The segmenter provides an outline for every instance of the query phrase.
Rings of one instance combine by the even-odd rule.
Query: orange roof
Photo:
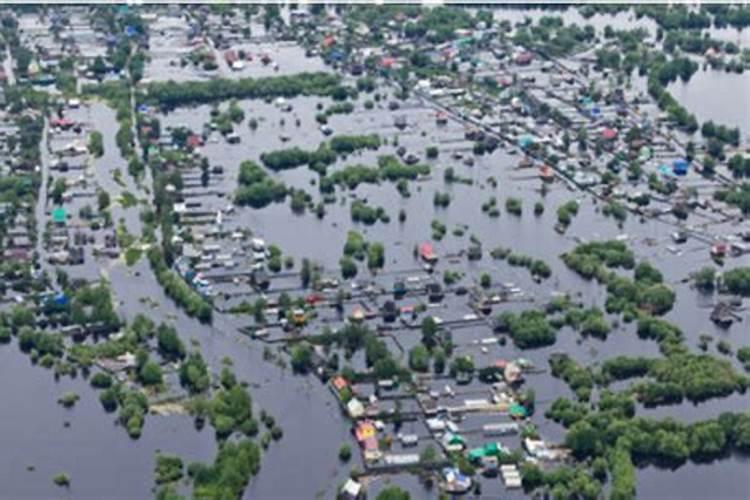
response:
[[[396,62],[396,58],[387,56],[385,56],[381,58],[380,62],[380,66],[384,68],[391,68]]]
[[[342,376],[337,376],[331,380],[334,387],[338,390],[342,390],[343,388],[347,387],[348,383]]]
[[[355,431],[355,435],[358,442],[362,442],[366,440],[375,436],[376,430],[373,424],[369,421],[359,423]]]

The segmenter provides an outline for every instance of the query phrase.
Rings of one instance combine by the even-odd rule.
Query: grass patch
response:
[[[127,266],[131,267],[135,265],[140,259],[142,255],[142,251],[139,249],[131,246],[125,250],[125,261]]]
[[[121,195],[119,201],[123,208],[127,209],[137,205],[138,201],[134,195],[128,191],[124,191]]]

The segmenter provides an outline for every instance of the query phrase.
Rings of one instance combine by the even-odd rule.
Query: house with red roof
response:
[[[192,134],[186,139],[186,144],[189,148],[194,149],[203,146],[203,138],[200,136],[196,134]]]
[[[607,127],[606,127],[602,130],[601,135],[602,139],[609,141],[611,141],[617,138],[618,134],[618,133],[615,129]]]

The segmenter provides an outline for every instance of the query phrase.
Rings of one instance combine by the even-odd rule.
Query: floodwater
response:
[[[720,70],[702,69],[694,74],[687,83],[679,81],[671,84],[668,88],[674,97],[687,108],[689,112],[695,114],[699,122],[711,120],[718,124],[726,125],[732,127],[739,127],[743,137],[750,132],[750,76],[748,71],[741,74]]]
[[[389,139],[397,134],[391,123],[394,114],[407,114],[413,126],[399,136],[399,144],[420,155],[429,144],[442,144],[440,158],[429,161],[433,169],[431,179],[411,184],[411,197],[403,199],[391,184],[361,185],[352,193],[338,191],[339,197],[365,199],[372,205],[385,207],[391,218],[390,224],[351,225],[348,204],[328,204],[326,217],[319,221],[314,214],[292,215],[288,203],[272,205],[262,210],[240,210],[234,223],[247,227],[298,260],[306,256],[335,270],[345,239],[345,228],[352,227],[362,232],[368,240],[385,242],[388,270],[409,271],[419,267],[412,257],[413,244],[430,239],[430,222],[437,218],[446,224],[449,234],[435,246],[444,255],[467,248],[469,235],[476,234],[487,250],[502,245],[521,253],[546,260],[553,269],[553,277],[540,285],[535,284],[524,270],[486,259],[479,262],[438,268],[468,269],[471,276],[488,271],[496,282],[513,281],[538,300],[548,299],[551,290],[575,293],[585,305],[603,304],[604,288],[584,281],[567,269],[558,257],[561,253],[574,247],[578,240],[606,239],[626,235],[639,258],[654,261],[677,291],[678,303],[668,317],[684,328],[688,345],[696,347],[699,335],[707,332],[741,346],[744,341],[742,329],[719,330],[707,318],[713,298],[699,294],[681,281],[707,262],[707,244],[693,241],[684,246],[678,254],[667,251],[671,225],[657,221],[642,223],[632,216],[620,227],[599,213],[599,207],[587,198],[580,198],[581,210],[564,236],[552,231],[557,205],[581,195],[556,184],[543,199],[539,192],[539,181],[514,168],[518,159],[501,151],[479,158],[472,168],[450,159],[449,152],[467,147],[461,138],[464,128],[452,122],[442,128],[434,124],[434,112],[415,99],[395,113],[380,109],[365,111],[358,108],[352,115],[331,117],[329,123],[336,133],[377,133]],[[201,152],[225,167],[224,178],[216,182],[223,187],[237,179],[238,163],[246,158],[258,161],[261,152],[285,147],[278,137],[284,134],[292,136],[291,144],[313,150],[325,138],[313,128],[311,106],[322,99],[302,98],[292,100],[294,112],[285,115],[269,103],[241,102],[247,116],[264,115],[265,119],[255,133],[243,124],[235,128],[242,139],[239,146],[208,143]],[[594,339],[580,340],[573,330],[561,329],[555,346],[523,352],[510,345],[484,356],[470,347],[471,342],[492,334],[488,331],[466,329],[454,332],[458,353],[471,352],[479,364],[491,362],[493,358],[525,356],[543,368],[550,353],[564,351],[580,362],[590,364],[618,355],[659,356],[657,344],[639,340],[633,324],[619,326],[605,342]],[[734,396],[721,401],[709,401],[696,408],[691,405],[645,410],[640,413],[657,417],[671,416],[688,421],[714,417],[724,410],[743,411],[750,403],[749,396]],[[563,382],[545,375],[532,376],[528,384],[537,391],[539,414],[560,394],[571,394]],[[492,196],[496,196],[502,213],[506,196],[522,198],[525,212],[520,218],[504,213],[495,220],[481,213],[480,205]],[[208,118],[209,106],[169,113],[162,124],[185,124],[197,131]],[[288,184],[316,195],[317,187],[311,183],[318,175],[303,167],[274,174]],[[331,170],[358,163],[372,165],[378,155],[394,153],[395,147],[389,143],[376,152],[360,153],[337,163]],[[700,468],[707,481],[720,481],[733,470],[731,459]],[[433,311],[445,319],[457,318],[471,311],[460,300]],[[457,183],[446,187],[442,177],[446,166],[452,166],[460,177],[473,179],[474,186]],[[546,438],[562,439],[565,430],[538,417],[537,422]],[[669,477],[645,476],[650,489],[642,494],[653,498]],[[434,191],[451,192],[452,204],[446,209],[432,207]],[[418,332],[398,332],[404,351],[419,342]],[[547,209],[539,218],[530,213],[536,200],[543,200]],[[452,229],[463,224],[471,225],[462,238],[451,235]],[[408,217],[404,224],[396,222],[396,212],[403,207]],[[498,178],[499,186],[492,189],[486,181],[491,176]],[[299,129],[289,124],[298,116],[303,124]],[[397,476],[393,482],[406,486],[410,482]],[[654,469],[645,469],[642,474],[647,475]],[[731,263],[741,265],[746,258]],[[389,283],[385,276],[377,282]]]
[[[188,461],[211,461],[216,448],[213,432],[207,427],[201,432],[196,432],[191,418],[186,416],[148,417],[140,440],[130,440],[124,428],[116,426],[116,414],[107,414],[102,408],[96,392],[80,376],[76,379],[64,378],[55,383],[52,371],[33,365],[14,342],[0,349],[0,372],[5,382],[0,388],[3,405],[3,417],[0,421],[0,434],[5,452],[0,459],[0,477],[3,498],[31,499],[54,498],[102,498],[117,499],[150,498],[152,493],[155,453],[160,450],[181,455]],[[71,410],[57,404],[57,398],[67,392],[76,392],[81,398]],[[67,490],[56,487],[51,479],[58,473],[67,473],[71,479],[71,487]]]
[[[557,183],[544,198],[534,172],[514,169],[519,158],[500,151],[479,158],[471,168],[449,158],[452,151],[468,152],[462,125],[452,122],[442,128],[434,123],[434,111],[414,98],[395,114],[377,106],[373,111],[363,111],[361,98],[353,115],[333,116],[328,122],[336,133],[376,133],[391,140],[398,134],[399,144],[423,157],[425,146],[440,144],[440,158],[428,161],[434,170],[430,179],[410,184],[411,197],[403,199],[391,183],[359,186],[352,195],[386,209],[392,222],[356,227],[369,240],[385,243],[387,270],[409,271],[419,267],[412,257],[413,245],[431,238],[430,221],[438,218],[449,228],[445,239],[435,245],[442,255],[466,249],[473,233],[481,240],[486,251],[500,245],[548,262],[554,275],[542,284],[533,283],[526,270],[486,258],[478,263],[442,264],[439,270],[468,268],[466,284],[483,272],[491,273],[494,282],[514,282],[538,302],[547,299],[552,291],[571,292],[587,305],[603,304],[604,288],[584,281],[565,267],[558,257],[581,240],[605,239],[626,235],[638,257],[655,262],[678,293],[678,302],[668,318],[684,328],[688,345],[695,348],[702,332],[726,339],[736,347],[748,342],[742,327],[750,318],[726,331],[717,329],[708,318],[712,299],[679,282],[708,261],[707,245],[691,241],[677,255],[665,250],[672,226],[658,221],[641,222],[631,215],[621,228],[599,213],[599,205]],[[0,371],[7,382],[0,387],[6,413],[0,423],[0,440],[15,453],[4,455],[0,470],[3,492],[13,498],[147,498],[152,495],[154,454],[158,450],[183,456],[187,460],[211,461],[216,447],[210,427],[198,433],[187,416],[147,417],[142,438],[134,442],[99,405],[96,392],[80,379],[55,382],[51,372],[32,365],[13,343],[0,348]],[[164,295],[144,259],[132,267],[116,261],[96,264],[112,285],[119,312],[129,321],[140,312],[173,324],[186,343],[195,338],[214,372],[228,356],[239,379],[249,381],[255,408],[270,411],[284,431],[284,437],[265,452],[260,475],[250,482],[244,498],[298,499],[331,497],[356,460],[342,466],[336,457],[339,445],[349,439],[349,426],[327,388],[312,377],[301,377],[262,359],[263,346],[237,332],[244,320],[218,314],[212,327],[189,318]],[[314,214],[292,215],[287,201],[258,211],[243,209],[228,224],[249,228],[296,259],[308,257],[335,272],[350,222],[348,193],[337,189],[338,202],[327,206],[327,216],[319,221]],[[201,152],[226,169],[222,179],[212,179],[212,186],[231,192],[236,183],[239,162],[258,158],[262,152],[286,147],[279,136],[290,135],[292,145],[313,149],[324,139],[314,121],[317,103],[331,104],[327,99],[296,98],[293,113],[282,113],[275,106],[257,101],[240,102],[248,117],[263,117],[257,131],[250,130],[246,121],[235,128],[243,140],[236,146],[209,142]],[[641,498],[747,498],[750,491],[746,460],[733,457],[709,464],[688,464],[673,472],[650,467],[639,471],[638,493]],[[575,332],[563,328],[554,347],[522,352],[511,345],[494,347],[486,357],[474,351],[478,359],[526,357],[545,369],[549,354],[563,350],[580,362],[590,364],[619,354],[659,356],[657,345],[637,338],[634,325],[620,325],[605,342],[593,339],[580,340]],[[737,104],[739,83],[721,83],[736,76],[715,72],[696,75],[676,97],[692,110],[699,97],[703,111],[728,113],[713,119],[727,124],[729,114],[748,121],[748,100],[743,111]],[[122,192],[103,172],[120,167],[128,189],[137,192],[112,139],[117,129],[112,110],[97,104],[87,113],[105,138],[105,156],[96,163],[97,179],[105,189]],[[741,411],[750,407],[749,396],[735,396],[694,406],[689,404],[639,411],[641,415],[691,420],[715,417],[726,409]],[[554,398],[571,393],[564,383],[541,373],[528,379],[538,398],[536,422],[545,438],[561,439],[565,430],[541,417]],[[198,132],[208,119],[210,106],[175,111],[162,118],[162,127],[186,124]],[[581,201],[580,211],[564,236],[553,231],[556,206],[576,197]],[[274,175],[294,187],[307,190],[317,200],[316,174],[302,167]],[[412,490],[412,498],[434,498],[437,490],[425,491],[414,477],[400,475],[375,480],[373,493],[390,481]],[[365,152],[340,161],[331,170],[357,163],[373,165],[378,155],[396,153],[391,143],[376,152]],[[473,341],[489,333],[464,328],[453,333],[459,352],[469,352]],[[453,319],[471,311],[462,300],[453,300],[434,313]],[[69,411],[56,404],[57,397],[68,390],[81,394],[81,401]],[[523,200],[524,214],[519,218],[504,212],[504,202],[509,195]],[[494,195],[503,214],[494,220],[481,212],[480,206]],[[444,184],[443,173],[448,166],[475,184]],[[449,192],[453,200],[447,209],[434,208],[431,200],[436,191]],[[71,475],[71,490],[57,490],[50,478],[61,471]],[[485,495],[508,497],[499,481],[484,485]],[[392,117],[402,114],[408,116],[408,132],[396,132]],[[398,333],[405,349],[418,342],[418,332]],[[134,207],[122,215],[135,233],[138,209]],[[546,212],[537,218],[532,212],[535,201],[544,201]],[[451,235],[454,227],[470,224],[464,236]],[[615,24],[615,18],[596,16],[592,21]],[[396,221],[399,208],[408,213],[406,223]],[[731,261],[731,266],[750,263],[747,257]],[[491,188],[486,179],[498,178],[498,188]],[[704,90],[689,90],[694,83]]]

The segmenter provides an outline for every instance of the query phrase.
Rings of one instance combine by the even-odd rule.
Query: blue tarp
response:
[[[670,168],[670,166],[666,164],[661,164],[657,169],[660,174],[664,176],[672,177],[675,175],[672,168]]]
[[[57,306],[63,307],[68,305],[69,301],[68,297],[64,293],[60,292],[54,295],[50,294],[43,298],[45,304],[52,303]]]
[[[675,159],[672,165],[674,173],[678,175],[686,175],[689,167],[689,162],[685,159]]]
[[[527,135],[523,135],[519,138],[518,143],[519,147],[524,148],[531,146],[534,142],[533,138],[530,135],[526,134]]]
[[[343,60],[345,56],[345,55],[341,50],[337,49],[334,49],[329,52],[328,57],[330,60],[339,61]]]

